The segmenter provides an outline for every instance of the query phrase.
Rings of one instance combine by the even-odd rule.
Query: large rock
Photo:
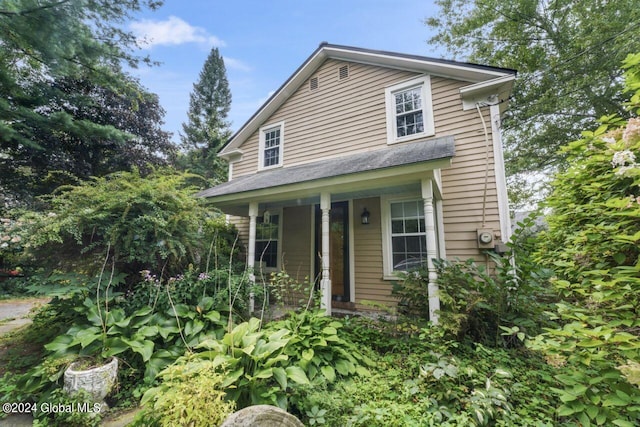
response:
[[[243,409],[237,412],[228,417],[221,427],[305,427],[296,417],[277,407],[268,405],[255,405]]]

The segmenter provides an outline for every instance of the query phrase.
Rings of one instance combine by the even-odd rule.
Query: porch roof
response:
[[[253,174],[240,176],[229,181],[199,192],[197,197],[214,198],[278,187],[367,172],[439,160],[449,159],[455,155],[455,146],[453,136],[445,136],[416,142],[394,145],[382,149],[316,161],[310,163],[257,172]]]

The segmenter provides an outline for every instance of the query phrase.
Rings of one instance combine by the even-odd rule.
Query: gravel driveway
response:
[[[0,335],[3,335],[11,331],[31,322],[28,316],[32,308],[41,305],[45,304],[50,300],[46,298],[31,298],[29,299],[24,299],[0,301]]]

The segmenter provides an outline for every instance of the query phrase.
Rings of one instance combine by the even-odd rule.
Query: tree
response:
[[[40,86],[49,90],[46,101],[39,109],[46,109],[50,116],[62,115],[72,122],[65,128],[52,133],[51,128],[39,126],[39,121],[30,122],[26,121],[23,125],[38,142],[38,147],[26,144],[8,145],[3,151],[5,156],[0,159],[0,168],[9,173],[3,178],[3,187],[15,195],[22,195],[22,200],[30,196],[48,194],[60,185],[75,184],[83,180],[121,170],[128,170],[135,166],[145,172],[153,165],[164,165],[176,147],[170,142],[168,133],[160,129],[164,112],[156,95],[146,92],[136,80],[124,75],[120,78],[127,83],[126,90],[116,91],[107,87],[100,86],[86,79],[63,78],[52,82],[50,87]]]
[[[231,93],[229,89],[224,62],[217,48],[213,48],[210,53],[200,73],[198,82],[193,85],[193,90],[190,95],[190,100],[188,114],[188,122],[183,124],[184,135],[181,135],[183,146],[189,152],[179,160],[179,164],[206,177],[221,180],[226,176],[226,171],[216,154],[226,141],[230,133],[227,118],[231,103]]]
[[[640,324],[638,309],[640,305],[640,167],[640,75],[640,53],[628,56],[625,62],[627,86],[633,93],[630,112],[635,116],[627,121],[615,115],[607,116],[596,130],[583,133],[583,138],[566,145],[563,150],[567,157],[568,167],[557,174],[553,182],[553,191],[545,203],[553,211],[546,217],[549,227],[541,236],[537,259],[541,264],[554,270],[556,277],[552,282],[562,301],[556,305],[557,327],[536,338],[533,345],[550,353],[549,360],[562,367],[565,374],[556,376],[562,388],[554,388],[563,404],[558,410],[559,416],[570,416],[583,425],[638,425],[640,418]]]
[[[557,152],[561,146],[580,137],[579,130],[591,128],[602,115],[615,113],[628,118],[628,112],[623,109],[622,81],[619,65],[628,53],[640,50],[640,40],[637,36],[640,25],[640,10],[633,0],[516,0],[507,2],[496,0],[484,0],[471,3],[464,0],[435,0],[440,8],[438,16],[426,19],[426,24],[437,32],[428,42],[446,48],[454,57],[495,66],[517,69],[518,75],[510,108],[504,121],[507,174],[553,170],[564,162],[565,156]]]
[[[40,150],[45,156],[56,154],[41,145],[42,135],[83,134],[87,140],[106,138],[123,142],[131,140],[131,134],[112,123],[98,123],[92,119],[76,117],[71,111],[75,106],[69,102],[74,94],[65,93],[59,85],[61,82],[84,81],[116,93],[130,93],[139,86],[130,86],[130,80],[124,79],[119,67],[123,62],[135,68],[141,61],[149,62],[147,58],[140,58],[132,53],[136,45],[136,37],[122,29],[121,23],[143,7],[156,8],[162,3],[152,0],[127,0],[115,2],[108,0],[4,0],[0,6],[0,157],[6,163],[21,162],[13,155],[27,147],[33,150]],[[9,190],[3,176],[0,186],[5,197]],[[70,108],[51,108],[57,101]],[[22,170],[28,175],[35,172]]]

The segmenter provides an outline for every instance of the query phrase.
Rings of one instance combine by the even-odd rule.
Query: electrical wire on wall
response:
[[[486,102],[477,102],[475,105],[482,124],[485,138],[485,175],[483,196],[482,219],[482,228],[486,228],[486,208],[488,193],[489,167],[489,151],[491,148],[487,125],[481,110],[481,107],[497,105],[504,101],[497,100],[497,96],[493,95],[488,97]],[[516,276],[515,263],[513,256],[510,256],[510,263],[513,267],[511,272],[514,277]],[[485,259],[488,269],[490,263],[488,254],[485,254]]]
[[[490,106],[494,104],[490,101],[494,101],[495,96],[490,96],[487,100],[488,102],[477,102],[475,105],[483,127],[485,142],[485,171],[483,195],[482,212],[482,228],[486,228],[487,206],[489,171],[489,151],[491,148],[487,125],[481,110],[481,106]],[[490,262],[488,254],[485,254],[485,260],[488,270]]]
[[[475,105],[479,116],[481,120],[484,132],[485,140],[485,170],[484,187],[483,194],[482,217],[482,228],[486,228],[486,209],[488,188],[489,170],[489,153],[490,145],[488,131],[484,117],[480,108],[482,106],[491,105],[483,102],[482,104],[478,102]]]

